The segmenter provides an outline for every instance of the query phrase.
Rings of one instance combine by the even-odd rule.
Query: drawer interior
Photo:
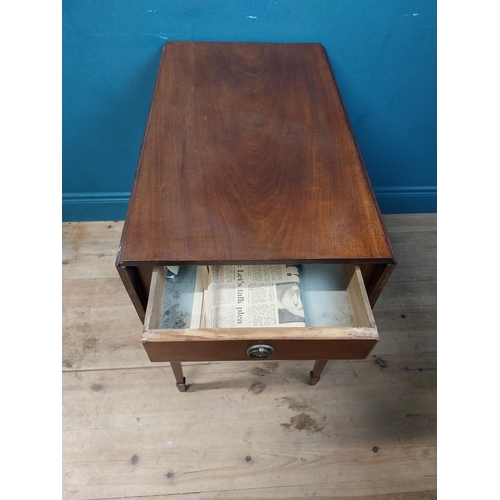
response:
[[[257,344],[270,344],[276,349],[272,359],[362,359],[367,357],[379,339],[377,329],[369,303],[359,266],[351,264],[312,264],[300,266],[301,287],[306,327],[291,326],[263,327],[214,328],[200,327],[200,318],[191,314],[193,303],[203,301],[203,286],[196,286],[196,277],[202,268],[195,266],[184,268],[184,277],[174,283],[166,279],[164,267],[155,267],[152,274],[150,293],[144,324],[143,345],[151,361],[183,361],[240,360],[247,359],[247,349]]]
[[[306,326],[311,327],[346,326],[369,326],[366,321],[362,324],[356,324],[349,300],[349,295],[356,295],[352,290],[347,291],[345,267],[341,265],[329,264],[306,264],[301,266],[301,292],[304,309]]]
[[[369,306],[358,266],[337,264],[305,264],[300,266],[300,286],[306,327],[373,327],[375,323]],[[203,310],[203,288],[199,285],[203,282],[200,276],[201,266],[182,266],[177,281],[170,281],[165,278],[165,269],[159,266],[154,268],[147,318],[147,329],[197,329],[204,326],[200,315],[193,311]]]

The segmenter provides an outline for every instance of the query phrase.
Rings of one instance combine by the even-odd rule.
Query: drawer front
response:
[[[366,293],[360,269],[354,265],[344,265],[346,290],[352,317],[352,324],[348,326],[327,326],[311,327],[235,328],[219,329],[203,328],[163,329],[159,328],[161,311],[167,289],[163,269],[159,267],[154,269],[151,283],[150,296],[147,309],[142,342],[150,360],[154,362],[231,361],[252,359],[247,352],[252,347],[258,345],[270,346],[268,358],[264,349],[261,359],[278,360],[363,359],[368,356],[378,341],[378,333]]]
[[[254,346],[262,345],[271,346],[275,351],[267,358],[256,358],[260,360],[307,360],[326,359],[330,360],[339,359],[363,359],[368,356],[377,343],[377,339],[343,339],[327,340],[323,339],[313,340],[303,339],[299,340],[293,339],[284,340],[273,338],[264,338],[258,342],[247,340],[221,340],[188,342],[184,341],[166,340],[160,337],[156,339],[144,339],[143,344],[150,360],[154,362],[175,361],[228,361],[247,360],[251,359],[247,353],[248,349]]]

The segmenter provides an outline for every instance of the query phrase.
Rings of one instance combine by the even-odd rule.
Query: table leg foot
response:
[[[186,392],[188,386],[186,383],[186,379],[183,374],[182,366],[180,362],[170,362],[176,381],[176,385],[177,389],[181,392]]]
[[[181,383],[178,383],[177,381],[176,385],[177,389],[181,392],[186,392],[188,385],[186,384],[186,380],[184,376],[183,379]]]
[[[309,385],[315,385],[319,382],[321,374],[328,361],[329,360],[317,360],[314,365],[313,369],[310,373]]]

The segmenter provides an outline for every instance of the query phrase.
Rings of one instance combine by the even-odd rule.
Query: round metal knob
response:
[[[263,344],[258,344],[252,346],[247,349],[247,354],[250,359],[266,359],[274,353],[274,349],[272,346]]]

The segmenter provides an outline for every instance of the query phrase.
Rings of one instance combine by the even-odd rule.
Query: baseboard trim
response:
[[[381,212],[385,214],[408,213],[433,213],[437,212],[437,186],[397,186],[395,187],[375,187],[374,190]]]
[[[62,197],[62,208],[63,222],[111,220],[124,220],[130,196],[130,192],[115,192],[91,193],[65,193]],[[395,187],[375,187],[374,190],[381,212],[385,214],[406,213],[435,213],[437,209],[437,190],[435,186],[414,186],[410,187],[399,186]]]
[[[108,220],[124,220],[129,202],[130,192],[117,192],[91,193],[64,193],[62,199],[62,210],[63,222],[91,221]]]

